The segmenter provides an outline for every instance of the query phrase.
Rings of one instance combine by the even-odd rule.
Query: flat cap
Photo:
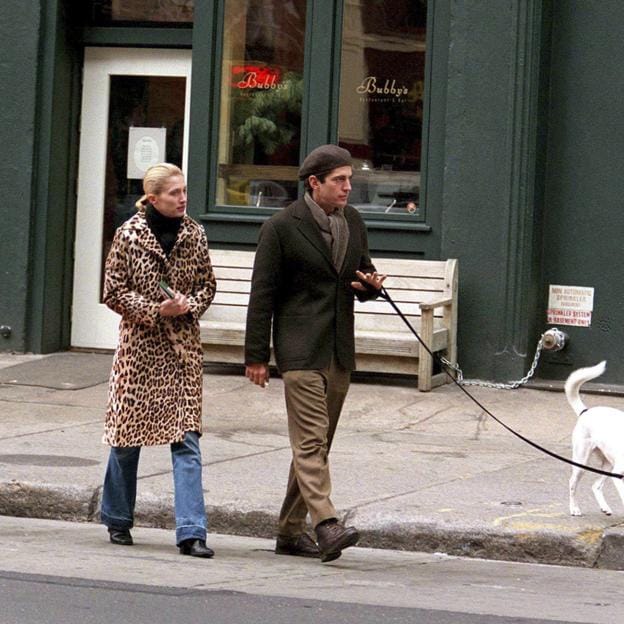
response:
[[[347,166],[352,166],[352,159],[349,151],[334,144],[328,144],[319,146],[310,152],[304,160],[299,170],[298,175],[300,180],[304,180],[311,175],[322,175],[338,167]]]

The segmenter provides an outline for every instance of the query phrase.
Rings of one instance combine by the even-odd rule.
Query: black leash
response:
[[[554,458],[571,465],[604,476],[622,479],[624,475],[613,473],[579,463],[555,453],[543,447],[522,435],[507,425],[486,408],[482,403],[466,390],[448,370],[446,365],[437,354],[431,351],[396,304],[392,299],[386,289],[382,287],[379,295],[390,304],[434,361],[438,362],[444,371],[456,386],[478,406],[482,410],[508,431],[526,443],[540,451]]]

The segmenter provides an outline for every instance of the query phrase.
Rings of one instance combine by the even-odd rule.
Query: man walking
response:
[[[342,550],[357,543],[359,535],[355,528],[342,526],[330,498],[331,488],[328,454],[350,382],[350,373],[355,367],[354,330],[354,295],[363,301],[377,296],[386,276],[378,275],[370,259],[365,225],[358,211],[347,203],[351,189],[352,161],[348,151],[335,145],[323,145],[313,150],[304,160],[299,170],[299,178],[305,182],[305,196],[274,215],[261,228],[255,259],[247,319],[245,349],[246,376],[261,388],[268,384],[271,328],[276,362],[284,383],[292,458],[286,494],[280,514],[275,553],[322,558],[323,563],[337,559]],[[308,512],[316,534],[318,544],[304,531]]]

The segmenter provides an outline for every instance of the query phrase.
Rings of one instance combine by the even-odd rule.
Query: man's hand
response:
[[[159,310],[160,315],[164,317],[170,317],[179,316],[185,314],[189,311],[189,304],[186,296],[176,292],[174,298],[169,298],[161,302]]]
[[[267,363],[254,363],[246,366],[245,374],[247,378],[249,378],[251,382],[263,388],[269,384],[269,368]]]
[[[377,290],[381,289],[383,283],[387,276],[376,273],[378,272],[368,273],[364,273],[360,271],[356,271],[356,276],[362,281],[355,281],[351,282],[351,286],[355,289],[361,291],[366,291],[367,289],[365,285],[360,282],[364,282],[370,286]]]

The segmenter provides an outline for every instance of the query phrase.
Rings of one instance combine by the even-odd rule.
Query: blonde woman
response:
[[[133,526],[139,455],[142,446],[169,444],[171,449],[175,496],[176,542],[182,554],[208,558],[215,554],[206,544],[206,517],[202,484],[202,467],[199,439],[201,435],[202,355],[198,321],[214,298],[216,284],[203,227],[186,215],[187,198],[184,174],[174,165],[163,163],[148,168],[143,181],[144,196],[137,202],[138,213],[117,229],[105,266],[104,303],[121,316],[118,346],[113,360],[103,441],[111,446],[102,494],[101,521],[108,527],[110,542],[121,545],[133,545],[130,530]]]

